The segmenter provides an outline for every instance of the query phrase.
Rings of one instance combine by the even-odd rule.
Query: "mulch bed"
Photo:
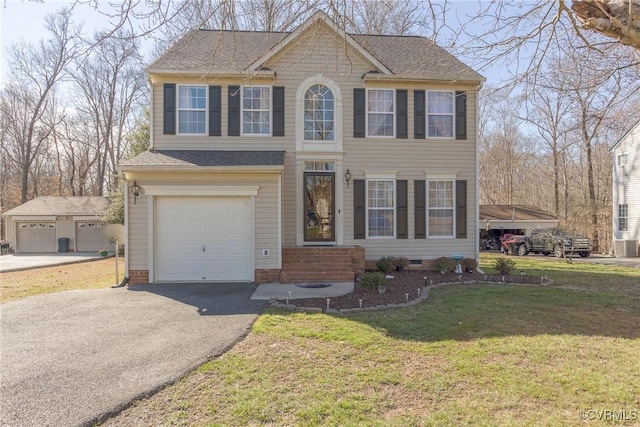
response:
[[[343,296],[331,297],[329,303],[329,309],[338,310],[377,307],[407,303],[424,296],[425,287],[436,286],[445,283],[475,283],[526,284],[530,285],[543,283],[541,277],[534,276],[508,275],[489,275],[478,273],[464,273],[460,275],[453,273],[442,274],[430,271],[418,270],[404,270],[406,271],[390,273],[393,279],[389,279],[383,294],[366,290],[356,282],[353,292]],[[288,304],[299,307],[320,309],[325,312],[327,308],[327,298],[310,298],[290,300]],[[278,300],[277,304],[285,304],[285,300]],[[548,279],[543,284],[549,284]]]

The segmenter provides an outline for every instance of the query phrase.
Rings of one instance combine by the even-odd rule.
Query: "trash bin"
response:
[[[69,251],[69,244],[70,240],[69,238],[61,237],[62,238],[58,238],[58,252],[60,253],[65,252],[65,253]]]

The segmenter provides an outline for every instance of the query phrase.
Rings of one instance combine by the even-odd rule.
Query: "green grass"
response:
[[[433,290],[428,301],[410,308],[341,316],[296,313],[269,310],[258,318],[250,335],[222,357],[208,362],[176,384],[140,402],[106,424],[110,425],[259,425],[340,426],[581,425],[579,411],[625,410],[628,416],[640,416],[640,302],[637,298],[637,270],[578,264],[548,264],[548,260],[522,259],[528,274],[538,270],[555,280],[554,286],[456,285]],[[587,425],[611,425],[605,420],[591,420]],[[640,420],[619,423],[625,425],[640,425]]]
[[[524,256],[526,257],[508,257],[515,261],[516,265],[512,274],[517,274],[524,269],[528,275],[540,276],[546,276],[553,280],[555,286],[586,290],[608,291],[629,296],[635,298],[640,298],[640,268],[634,268],[593,263],[575,262],[571,263],[550,257]],[[491,275],[497,273],[493,266],[494,261],[503,255],[481,254],[480,261],[480,268]]]

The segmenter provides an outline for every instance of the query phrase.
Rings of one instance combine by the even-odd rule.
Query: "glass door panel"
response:
[[[305,197],[304,240],[308,242],[318,241],[319,242],[331,242],[335,241],[334,225],[335,209],[334,197],[335,191],[335,174],[332,172],[305,172],[304,175],[305,191],[304,189]]]

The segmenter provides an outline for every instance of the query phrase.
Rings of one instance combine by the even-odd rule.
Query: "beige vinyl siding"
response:
[[[615,148],[613,154],[614,187],[613,198],[614,238],[617,240],[640,240],[640,122]],[[628,231],[618,231],[618,204],[628,204],[629,215],[628,226]],[[620,154],[628,154],[628,176],[623,176],[617,163],[617,159]]]
[[[141,196],[134,206],[132,197],[129,193],[129,242],[130,246],[129,259],[130,270],[149,270],[147,253],[148,241],[148,216],[147,211],[149,198],[144,195],[144,186],[149,184],[160,185],[180,185],[242,186],[259,185],[258,194],[255,199],[255,269],[271,269],[278,268],[279,262],[278,239],[278,174],[218,174],[210,173],[188,174],[142,174],[138,173],[130,175],[130,180],[136,179],[141,188]],[[269,249],[270,257],[265,257],[261,254],[263,249]]]
[[[477,215],[476,184],[476,117],[477,85],[457,82],[377,82],[370,79],[363,83],[363,75],[376,68],[361,55],[351,48],[342,40],[324,29],[320,31],[312,27],[308,34],[302,36],[263,66],[277,73],[271,82],[262,77],[253,84],[285,86],[285,137],[228,137],[228,86],[247,84],[240,80],[206,78],[178,79],[172,76],[153,76],[154,110],[154,145],[156,149],[280,150],[286,150],[282,187],[283,245],[296,245],[296,206],[304,201],[296,199],[296,179],[296,156],[304,153],[296,153],[296,122],[301,119],[301,108],[296,105],[296,94],[302,82],[322,71],[321,76],[330,79],[340,88],[343,108],[343,167],[350,170],[353,179],[363,179],[366,173],[397,173],[397,179],[408,179],[408,239],[353,239],[353,184],[347,189],[342,176],[336,176],[336,186],[343,185],[344,199],[336,201],[336,214],[342,216],[344,244],[357,244],[366,247],[366,259],[374,259],[384,255],[403,255],[413,259],[423,259],[459,253],[471,258],[476,256]],[[467,239],[414,239],[414,207],[413,180],[425,180],[425,173],[433,175],[455,174],[457,180],[467,180]],[[164,82],[180,83],[184,82],[220,85],[222,89],[222,137],[162,135],[162,86]],[[353,138],[353,88],[380,88],[407,89],[408,98],[408,139],[384,138]],[[414,140],[414,90],[467,90],[467,140],[429,138]],[[256,263],[260,262],[262,256],[256,256]]]
[[[148,249],[148,216],[147,209],[149,200],[144,194],[144,187],[141,185],[141,196],[136,200],[135,205],[131,191],[127,191],[128,203],[128,225],[129,229],[128,238],[129,270],[148,270],[148,257],[147,253]]]

